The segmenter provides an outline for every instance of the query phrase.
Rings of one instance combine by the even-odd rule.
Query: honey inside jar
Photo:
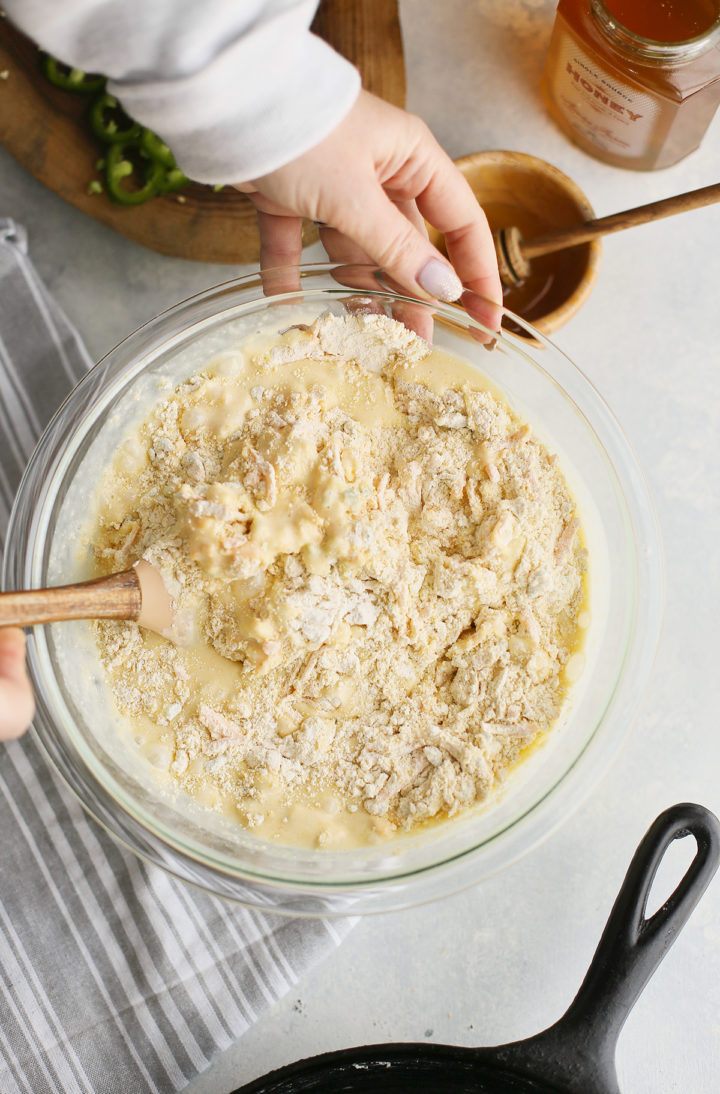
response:
[[[560,0],[541,82],[542,92],[551,116],[571,140],[587,152],[609,164],[639,170],[657,169],[676,163],[698,147],[720,102],[720,0]]]
[[[631,0],[606,0],[606,7],[610,14],[632,33],[642,38],[669,43],[681,42],[694,38],[710,29],[717,20],[719,15],[718,4],[713,0]]]

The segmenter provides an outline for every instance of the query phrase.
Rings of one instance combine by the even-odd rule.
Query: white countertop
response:
[[[719,641],[720,439],[720,207],[712,207],[611,237],[604,242],[599,279],[585,308],[553,338],[600,390],[624,427],[650,483],[663,533],[668,596],[655,671],[626,745],[587,803],[537,850],[492,880],[426,907],[362,920],[336,953],[314,971],[188,1089],[188,1094],[221,1094],[281,1064],[321,1051],[383,1040],[433,1041],[472,1046],[519,1039],[543,1028],[560,1016],[579,986],[636,845],[657,813],[677,801],[697,801],[720,813]],[[555,8],[553,0],[443,0],[443,4],[404,0],[401,5],[408,78],[408,107],[425,118],[452,156],[495,147],[531,152],[557,165],[580,184],[599,216],[717,181],[720,161],[720,115],[716,118],[699,151],[670,170],[638,174],[602,165],[570,145],[546,116],[537,88]],[[0,211],[26,225],[36,266],[97,356],[168,304],[247,269],[202,265],[158,256],[124,239],[59,201],[0,150]],[[622,1090],[638,1094],[715,1094],[720,1070],[720,883],[717,877],[633,1011],[620,1038],[618,1061]]]

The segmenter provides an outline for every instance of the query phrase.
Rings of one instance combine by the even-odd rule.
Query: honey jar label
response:
[[[571,35],[564,33],[557,45],[557,59],[547,84],[549,94],[570,128],[575,131],[582,142],[593,144],[616,157],[634,158],[643,154],[652,142],[652,133],[661,113],[661,106],[657,99],[628,84],[588,55]]]

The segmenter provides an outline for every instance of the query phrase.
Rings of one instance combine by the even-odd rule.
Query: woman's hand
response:
[[[25,666],[25,636],[22,630],[15,628],[0,629],[0,740],[8,740],[21,736],[29,726],[34,714],[35,704]]]
[[[502,294],[492,236],[485,216],[463,176],[420,119],[363,91],[351,111],[327,138],[287,165],[237,188],[249,194],[258,210],[262,245],[261,268],[299,264],[302,255],[301,218],[306,217],[333,229],[322,235],[331,259],[339,261],[368,261],[383,268],[389,276],[412,295],[449,301],[459,299],[463,288],[499,304]],[[430,244],[424,228],[424,219],[444,234],[449,262]],[[500,309],[486,308],[482,320],[494,330],[499,325]]]

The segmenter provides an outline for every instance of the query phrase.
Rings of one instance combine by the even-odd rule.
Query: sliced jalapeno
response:
[[[161,163],[169,170],[176,168],[176,163],[175,158],[171,150],[156,133],[149,129],[143,128],[139,137],[139,144],[142,150],[148,157]]]
[[[123,143],[135,139],[139,136],[141,128],[123,109],[116,98],[106,92],[98,96],[90,108],[90,122],[92,130],[99,139],[105,143]]]
[[[191,180],[177,167],[173,167],[165,172],[164,177],[159,186],[159,192],[164,193],[173,193],[183,188],[189,184]]]
[[[145,156],[136,142],[112,143],[106,155],[105,174],[105,181],[107,193],[115,203],[131,206],[139,205],[155,195],[159,190],[165,174],[162,164]]]
[[[42,71],[51,84],[61,89],[83,94],[92,94],[105,88],[106,80],[103,75],[88,74],[81,70],[64,64],[49,54],[42,54],[41,61]]]

